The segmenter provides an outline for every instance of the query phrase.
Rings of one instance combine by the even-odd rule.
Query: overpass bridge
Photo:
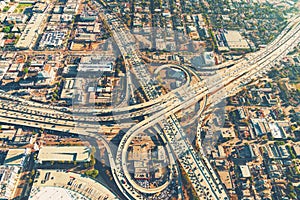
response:
[[[159,123],[165,130],[161,137],[169,142],[170,146],[170,150],[174,151],[177,158],[183,166],[190,178],[193,186],[197,191],[199,196],[207,194],[204,198],[223,199],[228,199],[225,189],[204,157],[193,150],[192,146],[185,138],[185,134],[182,130],[175,115],[179,111],[188,107],[208,96],[208,101],[213,101],[217,102],[224,97],[222,91],[226,91],[233,95],[240,87],[243,83],[253,79],[257,79],[259,74],[265,72],[271,68],[273,64],[281,59],[287,54],[289,50],[298,44],[300,40],[300,22],[299,17],[292,21],[278,38],[265,49],[251,55],[251,59],[247,60],[243,60],[229,68],[222,71],[222,79],[218,76],[212,77],[213,82],[207,82],[201,81],[194,85],[189,86],[184,90],[176,91],[180,95],[182,99],[174,98],[170,101],[166,101],[162,110],[158,109],[149,117],[130,128],[123,137],[117,151],[116,160],[115,162],[108,143],[105,143],[109,153],[109,158],[112,168],[114,178],[121,191],[125,193],[129,198],[144,199],[143,193],[155,193],[163,190],[166,187],[159,187],[151,190],[137,186],[128,171],[126,157],[127,149],[133,137],[150,127],[157,126]],[[78,134],[103,140],[106,140],[99,134],[100,130],[95,130],[95,127],[87,123],[74,122],[69,113],[63,111],[59,108],[19,99],[15,99],[7,96],[5,101],[1,101],[0,121],[10,124],[15,124],[32,127],[65,132],[73,134]],[[137,56],[133,56],[130,62],[137,77],[141,77],[139,81],[144,89],[148,99],[154,102],[158,98],[162,98],[154,104],[149,104],[149,106],[159,104],[165,95],[159,97],[157,92],[151,84],[151,78],[145,76],[146,72],[145,67]],[[133,53],[135,49],[120,39],[121,43],[117,44],[125,50],[122,51]],[[10,102],[18,101],[22,103],[20,104],[9,106]],[[115,37],[126,37],[125,33],[120,32],[121,36],[116,33]],[[121,180],[127,180],[127,185],[120,184]],[[41,114],[47,113],[42,119]],[[106,120],[103,118],[97,118],[100,120]]]

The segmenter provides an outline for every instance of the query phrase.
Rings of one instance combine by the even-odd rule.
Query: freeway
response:
[[[181,94],[185,101],[168,102],[166,109],[163,110],[143,121],[127,132],[123,139],[126,143],[130,141],[126,134],[130,135],[139,132],[139,127],[147,128],[163,121],[166,115],[172,117],[173,123],[165,124],[165,127],[174,127],[169,125],[175,124],[173,114],[182,109],[202,99],[205,95],[209,95],[210,101],[221,98],[216,95],[218,95],[218,91],[226,89],[227,91],[231,91],[235,88],[239,88],[242,82],[250,78],[255,78],[258,73],[263,70],[267,70],[266,67],[270,68],[272,63],[273,63],[287,54],[288,50],[299,42],[299,22],[296,26],[295,24],[292,29],[284,35],[280,41],[285,41],[272,44],[278,48],[271,48],[272,50],[264,57],[253,58],[260,65],[248,63],[248,65],[245,63],[238,64],[224,71],[223,80],[211,79],[216,81],[212,83],[207,83],[208,87],[201,87],[191,86],[190,93],[186,91],[182,94]],[[22,117],[21,110],[17,110],[13,113],[2,110],[0,118],[0,121],[12,124],[16,124],[38,128],[43,128],[51,130],[67,132],[77,134],[89,133],[91,136],[96,137],[96,135],[90,134],[95,132],[95,128],[91,127],[86,129],[77,129],[70,124],[69,121],[62,111],[62,119],[58,121],[51,121],[50,116],[45,116],[50,121],[46,122],[40,122],[38,118],[33,118],[30,116]],[[115,175],[115,180],[119,180],[125,177],[120,175],[120,171],[124,168],[119,168],[118,165],[119,159],[124,159],[121,154],[117,155],[117,163],[113,170],[118,169]],[[197,154],[190,150],[188,164],[194,166],[199,166],[197,159]],[[211,176],[206,172],[202,174],[201,178],[197,178],[193,185],[195,188],[199,188],[199,181],[205,178],[207,180],[211,179],[214,180],[216,179],[211,175],[214,178],[207,178]],[[34,107],[34,111],[39,112],[46,109],[53,110],[50,106],[42,105],[44,106]],[[214,186],[215,184],[208,183],[205,188],[215,188],[220,186]],[[6,107],[6,108],[12,110],[17,106]],[[200,173],[204,169],[198,167]],[[121,153],[124,146],[120,145]],[[113,166],[114,162],[111,158],[111,165]],[[176,128],[178,132],[182,133],[179,128]],[[189,146],[187,142],[181,144]],[[203,166],[208,165],[201,162]],[[177,134],[173,136],[179,137]],[[177,149],[171,146],[172,149]],[[24,101],[26,104],[28,101]],[[182,158],[186,160],[188,158]],[[187,169],[187,173],[190,173]]]
[[[117,163],[120,162],[119,167],[122,166],[125,175],[127,180],[131,181],[131,177],[126,171],[126,154],[124,150],[129,144],[131,136],[141,132],[147,128],[153,126],[163,120],[167,116],[174,118],[173,114],[177,111],[182,109],[182,105],[188,106],[200,100],[199,97],[203,98],[204,94],[213,96],[219,94],[219,90],[225,89],[231,91],[232,89],[232,84],[235,87],[239,87],[241,82],[240,79],[243,80],[246,78],[252,77],[259,72],[264,68],[266,69],[270,62],[278,61],[282,56],[287,54],[288,50],[294,45],[299,42],[299,20],[297,24],[287,28],[285,34],[281,38],[281,39],[271,45],[273,46],[267,49],[271,49],[265,57],[258,56],[254,58],[260,65],[255,64],[245,67],[245,63],[238,64],[228,70],[224,72],[222,79],[218,80],[216,76],[216,82],[207,82],[207,90],[201,91],[196,95],[194,97],[188,96],[183,103],[179,101],[179,106],[174,103],[163,111],[155,114],[147,119],[141,122],[135,126],[130,129],[123,137],[117,153]],[[224,193],[221,189],[217,195],[213,188],[217,188],[215,184],[209,183],[211,195],[213,195],[215,199],[227,199],[228,197]],[[197,163],[194,153],[191,153],[193,159],[193,163]],[[207,179],[212,177],[205,174],[200,177],[204,177]],[[179,149],[186,149],[186,146],[181,146],[183,147]],[[197,184],[193,184],[194,188],[197,188]],[[224,96],[217,99],[218,100],[224,98]],[[214,176],[211,179],[216,180]],[[175,124],[170,122],[169,125]],[[199,165],[198,163],[197,167],[199,170]]]
[[[121,52],[124,57],[130,54],[130,58],[128,60],[132,67],[132,71],[133,71],[140,85],[146,96],[146,99],[151,100],[158,98],[160,96],[158,91],[153,87],[153,81],[146,70],[147,68],[143,62],[139,58],[136,52],[138,52],[132,44],[133,38],[131,34],[125,30],[120,27],[121,23],[116,16],[115,18],[112,14],[103,16],[103,18],[107,20],[111,26],[111,30],[113,30],[113,36]],[[136,184],[134,180],[130,177],[125,160],[126,160],[126,156],[127,150],[131,140],[128,138],[133,138],[134,134],[131,135],[130,132],[125,133],[128,137],[123,138],[117,152],[117,157],[116,166],[119,172],[117,181],[122,181],[126,178],[127,182],[130,182],[130,185],[123,185],[126,190],[129,194],[135,198],[143,199],[141,192],[144,193],[156,193],[163,190],[168,182],[162,186],[152,189],[142,188]],[[171,176],[168,180],[172,180]],[[166,112],[164,110],[160,112]],[[163,139],[166,136],[162,136]],[[154,113],[151,118],[155,115]],[[147,121],[146,119],[142,122]],[[122,159],[122,163],[120,162]],[[134,189],[132,188],[134,185]]]
[[[241,85],[258,78],[261,73],[264,73],[271,68],[273,64],[287,54],[289,50],[299,43],[300,31],[299,18],[295,18],[293,22],[289,24],[279,37],[262,51],[252,54],[249,60],[244,60],[222,71],[222,79],[217,76],[210,77],[209,81],[201,81],[197,84],[191,85],[183,90],[178,91],[176,95],[182,98],[174,98],[170,101],[166,101],[164,105],[165,109],[158,109],[149,117],[129,129],[122,139],[117,152],[116,161],[113,160],[109,145],[105,146],[108,150],[114,178],[120,189],[127,195],[139,199],[143,199],[143,193],[155,193],[164,189],[168,183],[168,181],[164,186],[149,190],[136,185],[128,172],[126,164],[126,153],[132,137],[146,129],[161,123],[165,130],[161,137],[169,141],[170,147],[173,151],[189,176],[193,186],[197,191],[199,196],[206,194],[205,198],[222,199],[228,199],[227,195],[222,185],[209,164],[204,157],[200,158],[198,154],[192,148],[191,144],[185,139],[185,135],[180,126],[174,114],[179,111],[188,107],[194,104],[207,96],[209,101],[215,103],[225,97],[221,91],[226,90],[229,94],[233,94],[239,89]],[[7,107],[7,103],[2,107],[0,115],[0,121],[12,124],[16,124],[39,128],[85,135],[102,139],[95,129],[87,124],[82,125],[86,127],[76,127],[69,118],[70,116],[59,109],[47,105],[32,103],[32,102],[19,99],[12,99],[28,105],[29,111],[17,110],[12,107]],[[114,21],[111,27],[115,29],[114,36],[124,56],[131,54],[130,62],[129,64],[133,66],[133,70],[145,92],[147,97],[151,102],[158,98],[162,98],[167,95],[159,96],[158,92],[154,89],[151,77],[144,76],[147,74],[146,67],[141,61],[135,53],[134,47],[129,43],[132,43],[132,36],[125,31],[119,28],[118,21]],[[53,120],[53,116],[46,116],[41,121],[39,114],[46,112],[51,112],[52,108],[61,113],[57,116],[62,118]],[[121,180],[127,180],[127,185],[120,185]],[[172,171],[170,177],[176,172]],[[161,99],[156,102],[161,103]]]

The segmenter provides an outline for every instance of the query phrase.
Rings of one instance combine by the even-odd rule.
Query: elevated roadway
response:
[[[163,190],[166,186],[153,189],[140,188],[135,184],[128,171],[126,157],[127,149],[133,136],[144,131],[150,127],[154,127],[161,122],[166,131],[160,136],[164,139],[170,142],[170,148],[175,152],[176,156],[189,176],[192,184],[195,189],[199,189],[198,195],[202,196],[204,191],[207,194],[205,198],[219,199],[228,199],[226,192],[215,173],[205,158],[200,158],[198,154],[193,150],[179,124],[174,114],[198,102],[207,96],[209,101],[213,101],[217,102],[227,96],[220,96],[222,90],[227,90],[231,95],[235,93],[241,85],[246,84],[253,79],[257,79],[260,73],[264,73],[271,68],[274,63],[278,61],[287,54],[289,50],[298,44],[300,40],[300,21],[298,17],[284,29],[281,35],[264,50],[251,55],[250,60],[244,60],[223,71],[222,78],[216,76],[211,78],[214,82],[210,83],[202,81],[176,93],[181,98],[175,98],[170,101],[166,101],[166,107],[162,110],[158,110],[149,117],[129,129],[123,137],[117,151],[116,161],[109,155],[114,178],[120,188],[129,198],[144,199],[142,193],[155,193]],[[52,130],[84,135],[97,138],[103,139],[95,128],[88,125],[83,124],[84,127],[77,127],[69,120],[69,116],[59,109],[46,105],[35,104],[29,101],[18,99],[11,99],[23,103],[33,107],[33,112],[44,112],[49,109],[59,110],[59,114],[63,119],[54,119],[50,116],[45,116],[44,120],[39,117],[33,117],[27,113],[15,110],[11,107],[5,110],[1,108],[0,121],[2,122]],[[146,94],[147,98],[154,101],[157,98],[161,98],[151,83],[151,78],[145,76],[147,72],[144,65],[134,53],[134,47],[127,44],[130,39],[120,40],[123,38],[132,37],[119,29],[115,33],[114,38],[120,37],[118,46],[122,49],[123,53],[130,53],[132,57],[131,62],[133,70]],[[127,185],[120,184],[121,180],[127,180]],[[114,28],[118,28],[118,24],[114,24]],[[108,150],[111,154],[109,145],[107,145]],[[174,138],[180,143],[174,142]]]

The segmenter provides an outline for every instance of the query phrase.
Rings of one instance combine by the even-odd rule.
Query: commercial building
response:
[[[112,72],[114,69],[114,57],[106,56],[89,56],[81,58],[81,60],[78,66],[78,72]]]
[[[40,150],[37,159],[38,159],[38,163],[42,164],[53,161],[56,162],[74,162],[72,161],[81,162],[89,162],[90,160],[90,156],[91,150],[89,147],[85,146],[42,146]]]
[[[24,14],[13,13],[9,15],[8,15],[6,19],[6,22],[9,23],[25,23],[28,18],[28,16]]]
[[[238,31],[226,31],[221,34],[223,36],[224,36],[226,42],[228,47],[232,50],[249,50],[250,48],[247,41],[244,39]]]
[[[218,171],[218,173],[222,182],[225,186],[227,190],[231,190],[233,189],[233,185],[229,171]]]
[[[240,169],[242,178],[250,178],[251,176],[251,174],[248,166],[246,165],[240,165],[239,167]]]
[[[261,136],[266,134],[270,132],[270,129],[268,124],[265,118],[252,118],[251,121],[253,127],[254,133],[255,131],[256,136]]]
[[[11,141],[15,135],[16,134],[16,130],[14,129],[10,129],[6,130],[1,130],[0,133],[0,140],[7,140]]]
[[[37,76],[36,85],[40,85],[39,86],[43,85],[47,85],[52,84],[52,82],[55,78],[55,73],[56,73],[54,69],[51,65],[47,64],[44,67],[44,69],[42,71],[38,72]]]
[[[17,183],[19,179],[19,174],[20,168],[16,166],[7,166],[1,165],[0,168],[0,199],[3,200],[13,199],[16,187],[17,187]]]
[[[257,156],[255,154],[251,145],[245,145],[241,147],[239,147],[237,148],[237,152],[239,156],[240,159],[249,160],[249,161],[257,158]]]
[[[58,31],[54,31],[52,32],[48,32],[44,33],[42,38],[39,44],[39,47],[42,49],[46,47],[52,47],[57,48],[61,47],[66,33]]]
[[[76,65],[66,65],[68,66],[64,67],[62,73],[63,77],[76,77],[78,70],[77,72],[77,68],[78,66]]]
[[[148,179],[150,178],[150,174],[149,169],[146,162],[140,161],[134,161],[134,178],[137,180],[143,180]]]
[[[76,0],[68,0],[68,1],[65,6],[63,11],[65,12],[63,13],[72,14],[76,14],[78,10],[79,6],[78,1]]]
[[[292,147],[295,153],[298,158],[300,157],[300,145],[293,145],[293,147]]]
[[[81,174],[69,172],[67,173],[55,170],[40,170],[36,170],[38,175],[35,179],[29,196],[29,200],[46,200],[53,199],[72,200],[76,199],[81,200],[96,199],[103,200],[107,199],[111,200],[118,199],[116,195],[105,186],[97,181],[94,180],[88,177],[82,176]]]
[[[75,91],[74,84],[75,80],[72,78],[66,78],[64,84],[64,86],[61,93],[61,98],[62,100],[66,100],[71,101],[74,96],[73,97]]]
[[[33,135],[27,132],[24,132],[20,127],[16,132],[13,139],[12,144],[17,145],[24,145],[29,144],[32,138],[31,136]]]
[[[33,6],[33,7],[32,11],[38,13],[43,13],[46,9],[48,5],[47,3],[39,2],[37,3]]]
[[[205,52],[199,56],[196,57],[192,59],[192,65],[198,69],[202,69],[200,68],[203,67],[214,66],[215,64],[215,60],[213,52]]]
[[[88,11],[90,12],[84,11],[86,12],[81,13],[80,17],[80,21],[87,22],[91,22],[92,20],[92,22],[96,20],[97,18],[97,14],[96,12]]]
[[[45,14],[41,13],[35,13],[27,24],[24,31],[23,31],[21,36],[19,40],[15,46],[18,49],[28,49],[32,47],[34,45],[39,33],[38,33],[41,27],[45,17]]]
[[[271,122],[270,124],[269,122],[269,126],[271,133],[272,137],[275,139],[283,139],[287,138],[287,136],[285,130],[276,123]]]
[[[95,42],[96,40],[96,34],[88,33],[78,33],[75,38],[75,40],[74,38],[75,42]]]
[[[4,165],[15,166],[17,166],[22,167],[24,164],[26,160],[27,155],[30,150],[24,148],[22,149],[9,149],[4,162]]]

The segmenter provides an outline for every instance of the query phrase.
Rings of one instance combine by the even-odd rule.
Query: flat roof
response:
[[[90,148],[86,146],[42,146],[40,150],[38,156],[38,158],[39,162],[52,161],[75,161],[86,162],[90,161]]]
[[[30,47],[33,43],[35,41],[37,34],[38,36],[37,31],[39,30],[40,26],[44,20],[45,14],[39,13],[34,13],[30,20],[27,24],[25,29],[22,33],[20,38],[16,45],[16,48],[30,48]]]
[[[292,147],[294,150],[296,154],[296,156],[300,156],[300,145],[293,145],[293,147]]]
[[[218,173],[222,182],[223,182],[226,188],[231,190],[232,188],[233,190],[233,185],[231,179],[229,171],[218,171]]]
[[[74,89],[75,82],[74,78],[66,78],[64,85],[64,87],[61,93],[61,98],[64,99],[69,98],[69,99],[73,98],[73,97],[75,93],[75,87]]]
[[[5,130],[1,132],[0,133],[0,138],[5,139],[11,140],[15,135],[16,131],[17,130]]]
[[[250,48],[246,40],[241,36],[240,32],[236,31],[226,31],[224,34],[226,41],[229,47],[229,48],[234,49],[246,49]]]
[[[0,193],[0,199],[13,199],[15,192],[14,193],[17,183],[18,179],[20,178],[18,175],[18,173],[20,169],[20,167],[16,166],[7,166],[1,165],[0,168],[0,186],[1,184]]]
[[[40,169],[36,172],[40,174],[40,176],[35,178],[33,185],[31,190],[29,200],[43,200],[54,199],[53,197],[56,197],[55,200],[61,199],[65,200],[69,200],[69,198],[64,198],[66,193],[68,194],[72,191],[77,193],[73,193],[75,196],[71,199],[81,199],[78,193],[82,194],[82,195],[88,199],[108,199],[112,200],[114,199],[118,199],[112,191],[104,185],[92,179],[81,174],[70,172],[65,172],[54,170],[44,170]],[[55,188],[63,188],[68,190],[63,191]],[[50,194],[52,193],[52,198],[47,198]],[[42,191],[42,194],[39,192]]]
[[[86,197],[79,193],[63,188],[56,187],[52,187],[48,186],[49,187],[42,187],[37,190],[38,191],[33,190],[32,195],[28,198],[31,200],[71,200],[75,200],[79,199],[83,200],[87,200],[90,199]]]
[[[277,123],[269,123],[269,129],[270,127],[272,137],[276,139],[280,139],[285,138],[284,134],[282,133]]]
[[[82,57],[80,62],[78,66],[78,71],[95,71],[110,72],[114,69],[113,64],[115,59],[116,58],[111,55],[109,56],[100,56],[96,55],[94,56],[90,56]]]
[[[9,150],[5,159],[4,163],[7,165],[22,165],[22,163],[24,159],[26,151],[26,149],[24,148],[22,149],[9,149]]]
[[[248,166],[246,165],[240,165],[240,168],[242,175],[243,178],[250,178],[251,176],[251,174]]]

